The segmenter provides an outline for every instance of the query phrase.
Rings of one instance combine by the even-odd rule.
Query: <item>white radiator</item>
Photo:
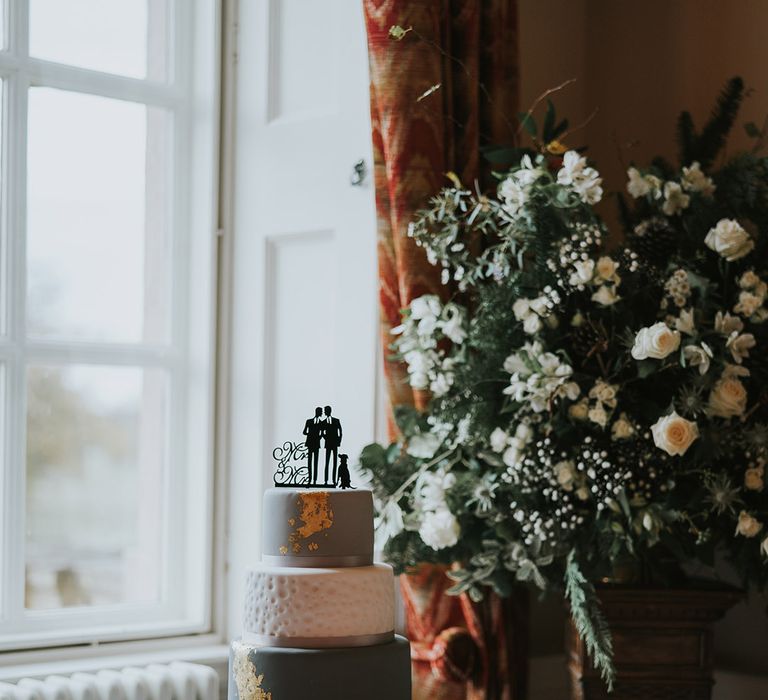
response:
[[[28,678],[20,679],[17,684],[0,683],[0,700],[219,700],[219,675],[209,666],[180,662],[175,662],[167,665],[151,665],[144,667],[127,667],[120,670],[102,670],[95,673],[76,673],[70,676],[53,675],[44,679]]]

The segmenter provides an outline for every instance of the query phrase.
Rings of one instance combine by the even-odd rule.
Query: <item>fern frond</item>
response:
[[[615,680],[615,668],[613,662],[613,649],[611,633],[600,608],[600,604],[593,585],[584,576],[576,560],[575,549],[568,554],[565,572],[565,592],[570,604],[572,620],[580,637],[584,643],[593,662],[607,686],[608,690],[612,691]]]

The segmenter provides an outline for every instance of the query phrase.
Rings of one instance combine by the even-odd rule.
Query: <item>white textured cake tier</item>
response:
[[[370,566],[343,568],[295,568],[260,565],[247,572],[243,641],[251,643],[290,646],[352,646],[381,643],[391,637],[394,625],[393,569],[384,563]]]

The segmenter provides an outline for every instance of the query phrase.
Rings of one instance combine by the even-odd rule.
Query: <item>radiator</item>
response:
[[[93,673],[76,673],[70,676],[51,675],[43,679],[23,678],[15,684],[0,683],[0,700],[219,700],[219,680],[216,672],[207,666],[181,662],[175,662],[167,665],[151,665],[144,667],[127,667],[120,670],[103,670]]]

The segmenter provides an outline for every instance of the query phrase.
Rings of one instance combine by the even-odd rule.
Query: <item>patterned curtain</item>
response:
[[[400,311],[414,298],[426,293],[446,294],[437,269],[429,265],[423,252],[406,235],[413,214],[446,183],[446,172],[454,171],[466,186],[483,177],[478,150],[484,143],[509,143],[513,140],[514,118],[518,110],[517,0],[363,0],[368,39],[371,82],[371,109],[377,210],[381,329],[390,404],[425,406],[429,395],[410,389],[403,366],[388,357],[392,328],[400,323]],[[527,652],[527,598],[522,594],[503,601],[489,595],[483,604],[444,595],[449,582],[442,568],[425,566],[418,572],[401,578],[414,664],[414,700],[521,700],[525,695]],[[400,27],[399,38],[389,35],[392,27]],[[390,435],[396,432],[390,415]]]
[[[518,94],[516,0],[363,0],[368,39],[371,82],[371,110],[377,211],[381,325],[390,405],[424,405],[429,397],[408,387],[404,366],[387,358],[392,328],[399,324],[399,312],[415,297],[428,293],[445,294],[439,283],[439,271],[427,263],[424,253],[407,236],[407,226],[414,213],[447,182],[445,174],[451,170],[470,186],[479,175],[479,146],[484,143],[510,143]],[[390,37],[390,29],[395,26],[410,30],[399,41]]]

